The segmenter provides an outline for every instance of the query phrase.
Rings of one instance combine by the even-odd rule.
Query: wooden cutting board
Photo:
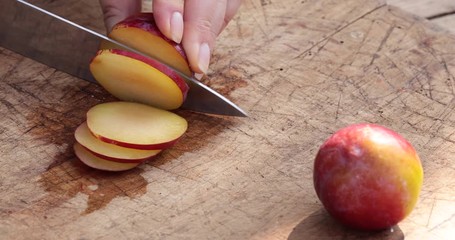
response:
[[[167,150],[155,160],[123,173],[107,173],[87,168],[76,159],[72,150],[74,129],[85,119],[85,112],[95,104],[113,100],[103,89],[1,48],[0,53],[0,233],[1,239],[298,239],[449,239],[455,232],[455,38],[422,19],[389,6],[378,0],[280,0],[246,0],[239,13],[219,39],[213,54],[211,69],[206,82],[249,112],[249,118],[211,116],[185,111],[177,111],[189,121],[189,131],[173,149]],[[415,146],[423,162],[425,178],[419,202],[410,216],[393,229],[376,233],[357,232],[343,228],[329,217],[316,197],[312,183],[312,164],[320,144],[337,129],[358,122],[378,123],[399,132]],[[94,5],[85,1],[69,1],[71,8],[60,7],[57,1],[47,1],[62,14],[103,30],[98,7],[77,8],[73,3]]]

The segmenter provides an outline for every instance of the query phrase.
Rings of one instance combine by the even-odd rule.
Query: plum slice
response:
[[[107,143],[96,138],[90,131],[88,127],[86,121],[77,128],[74,135],[77,142],[87,149],[95,155],[103,159],[117,162],[130,163],[139,163],[149,159],[158,154],[162,150],[142,150],[127,148],[112,144]]]
[[[108,36],[113,39],[124,44],[140,51],[152,57],[160,60],[184,74],[188,76],[192,75],[183,47],[169,39],[161,33],[154,20],[153,13],[140,13],[140,14],[132,16],[116,24]],[[103,48],[110,48],[114,47],[109,44],[105,44],[100,47]]]
[[[114,49],[108,50],[100,50],[90,63],[90,69],[92,74],[99,84],[115,97],[121,100],[139,102],[167,110],[176,109],[182,105],[185,99],[189,88],[184,79],[180,75],[170,68],[162,64],[155,60],[141,56],[141,55],[123,50]]]
[[[81,161],[88,166],[96,169],[108,171],[123,171],[131,169],[139,165],[141,163],[122,163],[106,160],[99,157],[95,155],[78,143],[76,142],[74,145],[74,151],[79,160]]]
[[[149,150],[164,149],[173,146],[177,141],[187,130],[188,124],[186,120],[175,113],[139,103],[118,101],[120,102],[114,102],[102,103],[91,108],[87,113],[87,126],[93,135],[102,141],[120,146],[131,148]]]

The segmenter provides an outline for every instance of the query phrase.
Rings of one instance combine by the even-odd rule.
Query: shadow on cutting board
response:
[[[306,218],[296,225],[288,237],[288,240],[309,240],[313,239],[318,240],[357,239],[380,240],[400,240],[404,239],[404,235],[401,229],[397,226],[395,226],[391,229],[375,232],[365,232],[348,229],[337,222],[322,208],[319,210],[314,212]]]

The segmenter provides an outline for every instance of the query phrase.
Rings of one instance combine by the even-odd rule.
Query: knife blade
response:
[[[89,69],[89,63],[98,50],[101,41],[108,41],[130,51],[152,58],[135,49],[127,46],[96,32],[86,28],[25,1],[21,0],[6,0],[0,9],[0,45],[17,53],[79,78],[97,83]],[[183,109],[212,114],[238,116],[247,117],[246,112],[228,99],[209,87],[193,78],[189,77],[172,67],[167,65],[181,75],[190,87],[185,101],[182,106]],[[154,60],[162,62],[159,58]]]

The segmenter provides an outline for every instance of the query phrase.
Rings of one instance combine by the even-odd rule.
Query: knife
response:
[[[24,56],[35,60],[56,69],[85,80],[96,82],[89,70],[89,63],[99,49],[100,42],[104,40],[120,46],[128,50],[146,56],[142,53],[122,44],[103,35],[93,31],[22,0],[6,0],[2,5],[0,9],[0,46],[4,47]],[[182,106],[183,109],[212,114],[238,116],[247,117],[246,112],[222,95],[193,78],[187,77],[186,75],[167,65],[181,75],[186,81],[190,88],[185,101]],[[154,59],[161,62],[160,59]]]

